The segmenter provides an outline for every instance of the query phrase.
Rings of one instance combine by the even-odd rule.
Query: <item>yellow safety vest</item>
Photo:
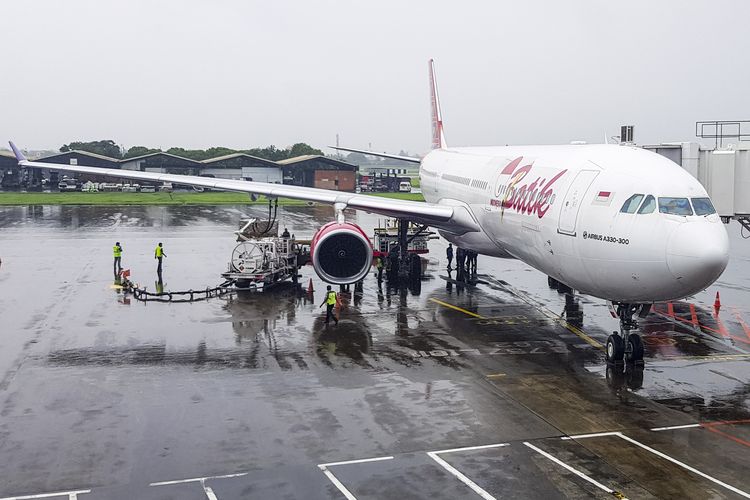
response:
[[[115,245],[113,248],[113,251],[114,257],[121,257],[121,254],[122,250],[120,246]]]
[[[157,258],[163,256],[163,247],[157,246],[155,250],[155,255]]]
[[[329,291],[328,293],[327,291],[326,304],[329,305],[335,305],[336,301],[336,292],[334,291]]]

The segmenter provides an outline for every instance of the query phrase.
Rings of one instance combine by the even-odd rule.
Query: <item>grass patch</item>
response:
[[[78,192],[60,193],[40,193],[2,192],[0,196],[0,206],[47,205],[187,205],[258,204],[262,205],[267,204],[268,200],[262,196],[255,201],[251,200],[249,195],[244,193],[220,192],[207,192],[199,193],[189,192],[167,193],[133,193],[111,192],[89,193]],[[372,195],[419,201],[424,201],[422,194],[402,193],[374,193]],[[307,201],[284,198],[279,198],[279,205],[306,205]]]

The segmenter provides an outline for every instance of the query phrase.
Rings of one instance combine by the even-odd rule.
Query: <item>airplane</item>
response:
[[[607,300],[614,317],[619,317],[621,329],[608,337],[605,351],[608,362],[640,362],[643,358],[643,345],[633,316],[645,317],[654,302],[678,300],[704,290],[720,276],[728,264],[729,237],[703,186],[677,164],[653,152],[623,144],[587,144],[487,147],[448,147],[445,137],[433,59],[429,61],[432,131],[432,149],[422,159],[348,148],[339,149],[418,163],[424,202],[390,199],[324,189],[246,181],[36,162],[27,160],[14,143],[10,143],[20,166],[241,192],[273,198],[284,197],[334,205],[336,219],[322,226],[311,240],[311,259],[316,273],[331,284],[349,284],[361,280],[370,271],[373,255],[372,243],[362,229],[344,219],[345,208],[363,210],[401,220],[397,265],[403,271],[409,266],[406,239],[407,220],[433,228],[454,245],[489,256],[518,259],[548,276],[549,285]]]

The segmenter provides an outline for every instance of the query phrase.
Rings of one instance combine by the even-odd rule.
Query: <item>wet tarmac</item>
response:
[[[115,241],[123,243],[123,267],[132,269],[132,280],[155,289],[154,246],[161,240],[165,246],[164,286],[169,291],[218,285],[235,241],[232,234],[241,215],[262,215],[264,210],[242,207],[55,207],[0,208],[0,498],[160,499],[589,498],[750,498],[750,277],[750,240],[742,240],[738,225],[730,226],[731,264],[716,285],[689,301],[659,305],[640,325],[646,349],[645,367],[611,367],[605,363],[601,345],[617,325],[602,300],[562,295],[548,288],[546,277],[519,262],[479,257],[480,284],[464,288],[445,280],[444,241],[431,240],[427,274],[418,289],[396,290],[368,276],[361,292],[346,298],[337,327],[323,325],[323,283],[306,267],[302,281],[313,278],[314,295],[289,287],[262,296],[219,298],[192,304],[139,303],[113,289],[111,248]],[[330,207],[287,207],[280,223],[302,239],[333,215]],[[377,217],[359,213],[351,218],[369,228],[377,223]],[[723,304],[717,315],[713,307],[716,290]]]

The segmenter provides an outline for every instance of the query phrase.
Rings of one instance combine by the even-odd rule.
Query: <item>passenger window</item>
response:
[[[704,215],[708,215],[716,213],[716,211],[713,206],[709,198],[692,198],[692,202],[695,214],[700,216]]]
[[[639,210],[638,209],[638,214],[648,214],[653,213],[656,207],[656,203],[655,199],[652,195],[648,195],[643,202]]]
[[[693,212],[690,203],[687,198],[673,198],[661,197],[658,199],[659,203],[659,211],[660,213],[684,216],[688,216],[693,215]]]
[[[638,208],[638,207],[643,199],[644,195],[642,194],[636,194],[627,199],[619,212],[624,213],[634,214]]]

